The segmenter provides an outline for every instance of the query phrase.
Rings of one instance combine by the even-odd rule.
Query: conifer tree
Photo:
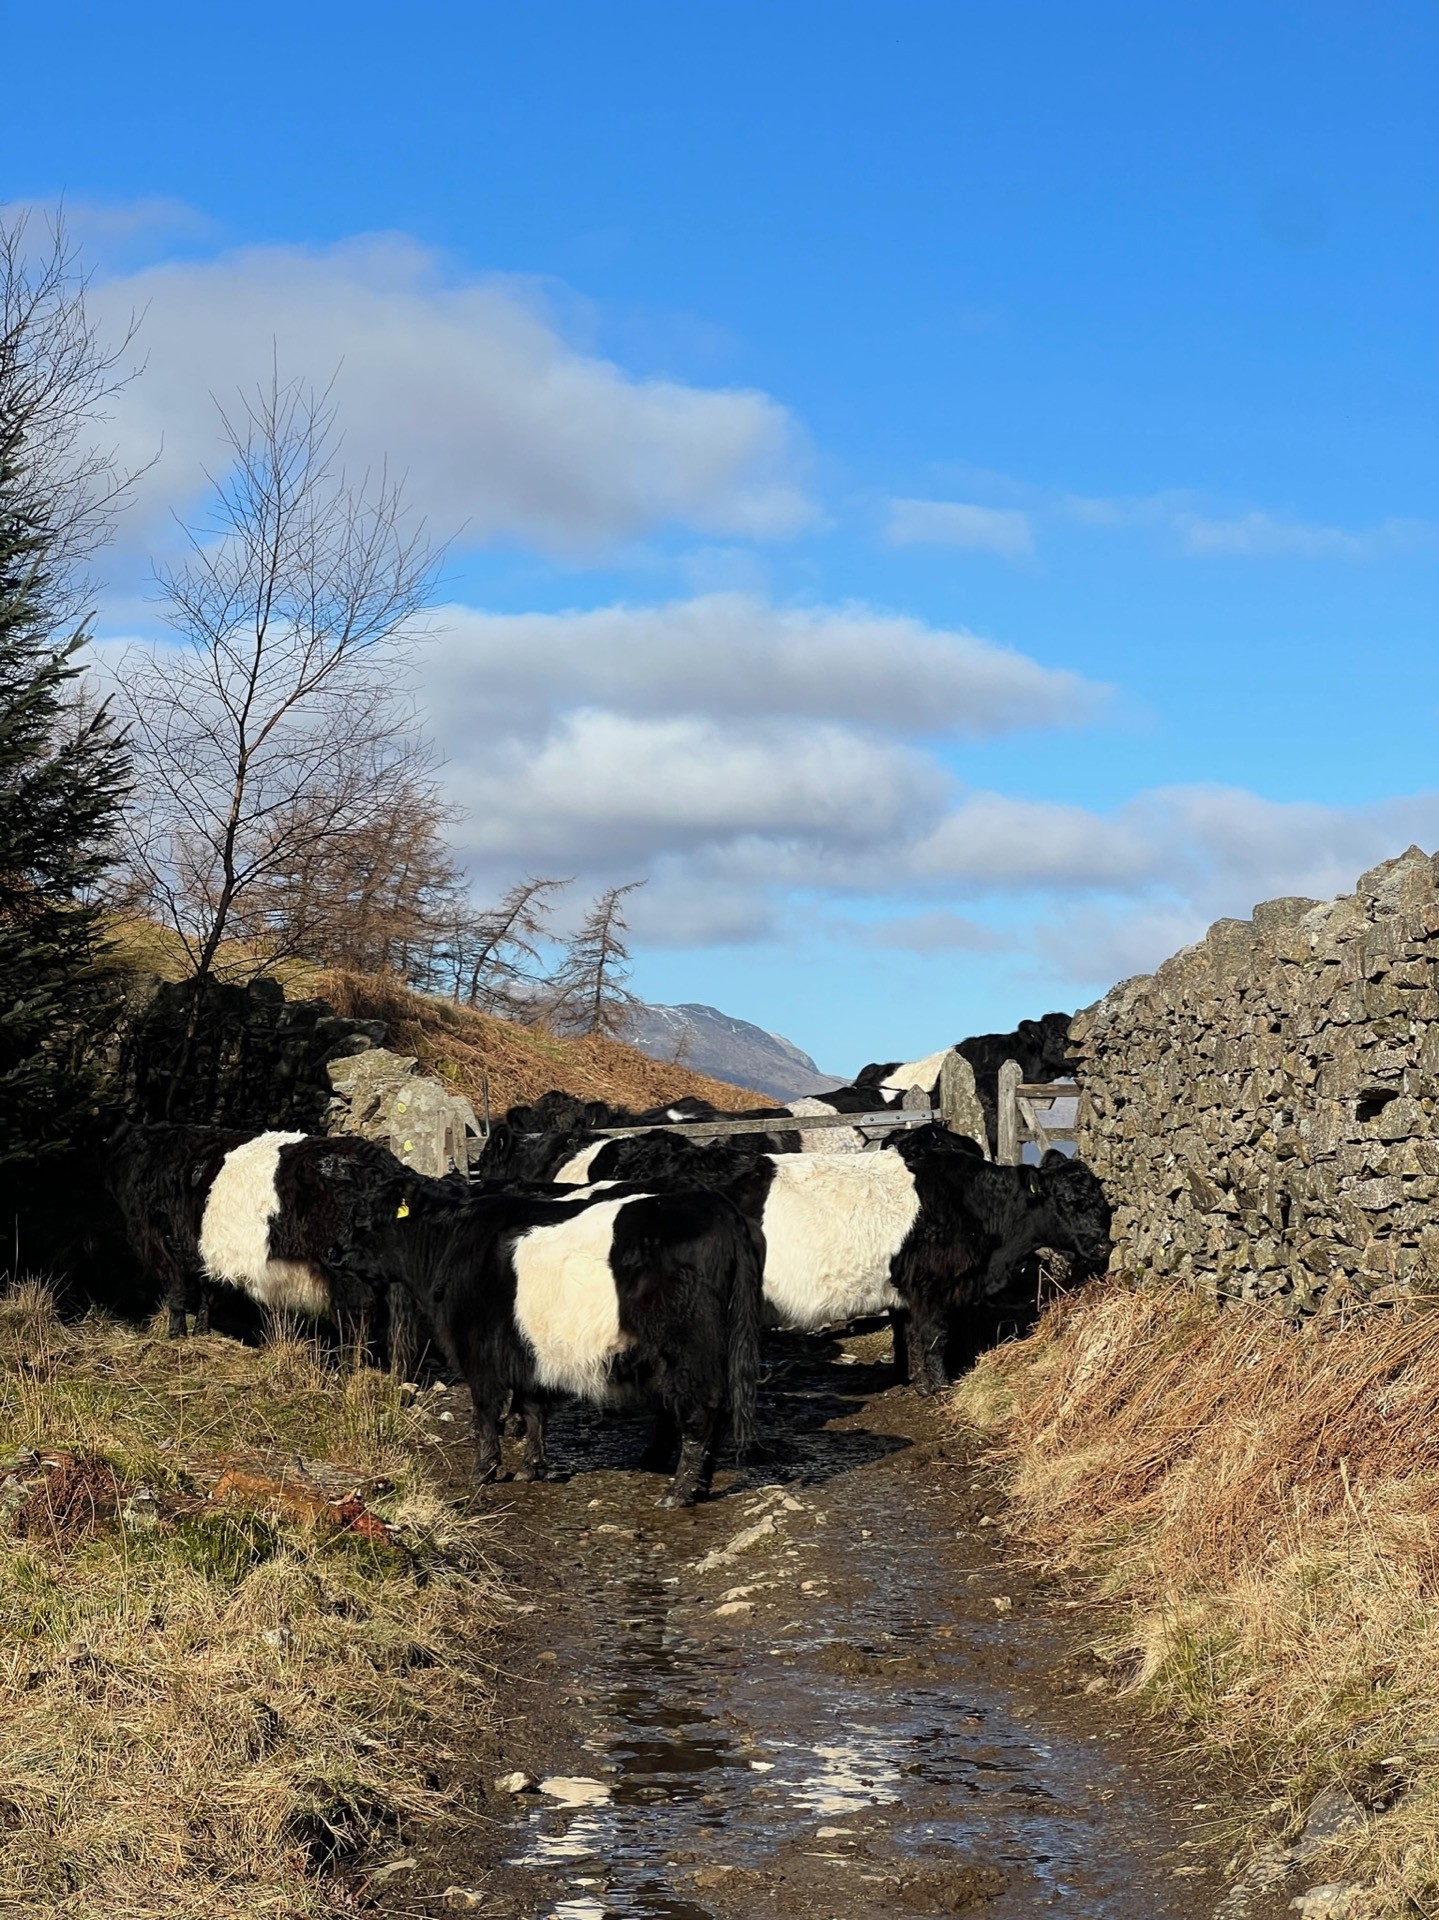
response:
[[[5,366],[0,359],[0,1170],[8,1185],[37,1158],[69,1145],[97,1107],[96,1054],[107,1030],[111,998],[101,965],[99,911],[89,897],[106,864],[126,785],[126,753],[104,710],[86,711],[76,688],[86,631],[56,632],[52,568],[55,532],[43,523],[44,487],[36,489],[26,471],[24,428],[4,405]]]
[[[576,932],[567,943],[563,960],[549,982],[549,1018],[552,1024],[566,1031],[620,1038],[628,1027],[640,1002],[625,984],[629,976],[629,953],[625,938],[627,926],[622,905],[625,897],[646,883],[639,881],[606,889],[595,899]]]

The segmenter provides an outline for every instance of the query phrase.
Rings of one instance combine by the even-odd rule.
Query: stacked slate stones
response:
[[[1153,975],[1127,980],[1075,1018],[1070,1035],[1082,1085],[1078,1151],[1101,1177],[1115,1206],[1116,1271],[1183,1281],[1213,1294],[1268,1300],[1295,1314],[1351,1299],[1439,1289],[1439,878],[1434,858],[1414,848],[1362,876],[1353,893],[1324,904],[1291,897],[1256,906],[1251,920],[1222,920],[1197,944],[1168,959]]]

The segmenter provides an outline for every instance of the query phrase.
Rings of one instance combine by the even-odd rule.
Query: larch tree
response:
[[[639,1000],[627,987],[631,963],[625,938],[627,926],[622,902],[645,883],[638,881],[605,889],[596,899],[566,946],[564,956],[548,984],[548,1017],[553,1025],[570,1032],[602,1034],[613,1039],[624,1035]]]

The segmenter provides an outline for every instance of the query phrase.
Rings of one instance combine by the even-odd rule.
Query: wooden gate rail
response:
[[[661,1121],[629,1126],[605,1127],[587,1130],[600,1137],[613,1138],[634,1136],[652,1131],[674,1131],[694,1136],[714,1137],[753,1133],[787,1132],[840,1127],[890,1129],[928,1124],[937,1117],[937,1110],[927,1107],[912,1109],[887,1109],[866,1113],[850,1113],[795,1116],[781,1113],[766,1117]]]
[[[1032,1141],[1042,1154],[1057,1144],[1075,1144],[1078,1138],[1074,1125],[1061,1126],[1048,1117],[1058,1100],[1078,1099],[1080,1090],[1076,1082],[1025,1083],[1019,1063],[1009,1060],[1000,1067],[998,1078],[997,1159],[1002,1164],[1020,1165],[1026,1141]]]

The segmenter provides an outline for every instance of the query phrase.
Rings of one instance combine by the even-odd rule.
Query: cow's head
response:
[[[1034,1174],[1049,1217],[1048,1222],[1055,1250],[1072,1253],[1092,1272],[1103,1271],[1112,1250],[1111,1228],[1112,1210],[1099,1180],[1085,1164],[1052,1148],[1046,1153]]]

